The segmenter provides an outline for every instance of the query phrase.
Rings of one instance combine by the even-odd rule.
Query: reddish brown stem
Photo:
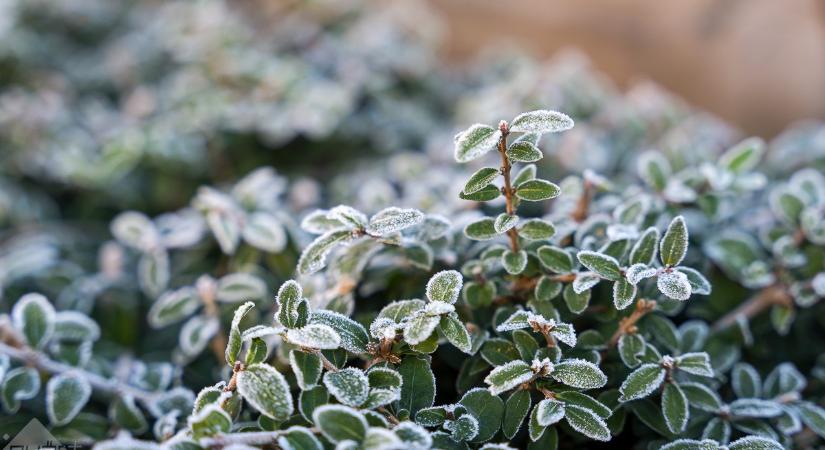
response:
[[[501,169],[501,173],[504,180],[504,186],[502,190],[505,197],[506,207],[506,213],[509,215],[515,215],[515,210],[513,197],[515,192],[511,184],[511,164],[506,154],[507,148],[507,138],[509,134],[508,122],[502,121],[499,125],[501,136],[498,143],[498,150],[500,154],[502,163]],[[511,249],[514,253],[519,251],[518,235],[515,229],[512,228],[507,232],[510,242]]]
[[[766,309],[774,305],[792,306],[792,299],[783,285],[775,284],[765,288],[714,323],[712,327],[712,331],[720,331],[725,329],[734,324],[741,317],[749,319],[757,315]]]
[[[652,300],[639,299],[634,310],[631,315],[620,320],[618,328],[609,341],[609,347],[611,348],[616,346],[622,335],[634,333],[636,330],[636,323],[649,312],[655,308],[656,302]]]

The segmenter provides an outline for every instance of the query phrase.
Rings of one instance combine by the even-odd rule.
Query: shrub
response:
[[[202,187],[187,209],[153,219],[139,212],[123,212],[112,221],[111,232],[118,242],[103,246],[100,271],[54,304],[37,292],[21,296],[1,323],[2,408],[9,414],[24,408],[47,419],[59,436],[101,441],[95,448],[244,448],[276,445],[282,448],[556,448],[562,442],[617,441],[622,445],[685,449],[764,449],[811,445],[816,435],[825,437],[825,414],[807,377],[790,361],[767,367],[773,358],[758,351],[763,339],[790,334],[797,318],[824,296],[825,176],[808,168],[773,182],[757,170],[765,147],[759,139],[747,139],[714,159],[702,159],[678,168],[660,152],[646,152],[637,158],[638,177],[607,178],[592,171],[554,183],[540,177],[541,137],[573,128],[573,120],[562,113],[538,109],[492,126],[478,123],[455,136],[454,157],[460,164],[495,157],[497,166],[480,167],[467,176],[458,197],[478,212],[447,217],[397,205],[366,213],[346,204],[305,214],[299,226],[316,237],[308,243],[280,202],[285,182],[271,169],[256,170],[226,190]],[[100,343],[102,335],[117,335],[117,324],[104,316],[101,327],[91,317],[95,297],[111,289],[131,289],[155,299],[146,312],[146,323],[168,339],[170,327],[178,337],[169,363],[120,357]],[[273,302],[267,299],[271,280],[258,261],[287,253],[300,242],[307,242],[297,260],[297,278],[282,283]],[[709,302],[719,283],[727,296],[751,290],[755,295],[719,318]],[[224,255],[215,268],[200,262],[210,246]],[[775,332],[750,327],[766,311]],[[550,213],[531,217],[539,206],[558,196]],[[201,376],[183,376],[197,366]],[[121,432],[105,441],[111,427]],[[206,384],[196,395],[188,388]]]

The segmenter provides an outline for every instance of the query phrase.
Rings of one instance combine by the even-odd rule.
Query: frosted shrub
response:
[[[778,343],[821,339],[803,334],[820,328],[825,285],[825,176],[811,168],[769,178],[763,171],[765,143],[750,138],[721,152],[680,160],[673,152],[645,151],[606,175],[593,170],[549,180],[544,172],[561,173],[542,161],[574,126],[573,119],[556,111],[534,110],[496,124],[474,124],[454,136],[453,158],[460,164],[427,172],[341,175],[369,186],[384,186],[394,205],[367,201],[359,193],[341,192],[329,208],[298,212],[286,197],[292,185],[270,168],[257,169],[236,182],[198,188],[188,208],[154,217],[133,210],[118,214],[108,228],[115,241],[101,242],[94,271],[67,255],[42,254],[48,271],[6,272],[9,312],[0,316],[0,392],[4,417],[41,418],[59,438],[80,440],[101,449],[141,448],[428,449],[552,449],[606,442],[625,448],[753,450],[814,447],[825,435],[825,410],[821,405],[825,366],[809,349],[777,351]],[[141,327],[146,335],[129,344],[129,327]]]

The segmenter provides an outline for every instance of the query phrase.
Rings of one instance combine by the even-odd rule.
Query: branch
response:
[[[626,334],[635,333],[636,331],[636,323],[649,312],[656,308],[656,302],[652,300],[639,299],[634,310],[631,315],[620,320],[618,328],[611,338],[608,345],[609,349],[615,347],[622,336]]]
[[[711,328],[714,332],[722,331],[735,323],[741,317],[749,319],[757,315],[766,309],[774,305],[781,305],[788,306],[792,305],[792,299],[785,288],[779,284],[774,284],[763,289],[754,296],[737,307],[715,322]]]
[[[502,163],[501,172],[504,182],[503,192],[505,197],[506,205],[506,213],[511,216],[515,214],[513,198],[515,191],[512,187],[511,182],[511,164],[506,154],[507,148],[507,137],[509,133],[508,125],[506,121],[501,121],[499,127],[501,134],[498,144],[498,150],[501,156]],[[514,253],[519,251],[518,235],[514,227],[506,232],[510,240],[511,249]]]
[[[32,366],[40,370],[53,374],[59,374],[69,372],[79,372],[95,391],[111,395],[120,394],[130,395],[148,405],[157,397],[159,393],[142,390],[102,376],[84,369],[72,366],[52,360],[41,353],[32,350],[28,348],[17,348],[0,341],[0,354],[4,354],[13,359]]]

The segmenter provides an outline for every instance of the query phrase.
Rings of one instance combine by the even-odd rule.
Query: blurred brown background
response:
[[[451,59],[469,58],[481,47],[508,41],[515,42],[537,56],[548,57],[561,48],[574,46],[588,54],[596,67],[606,73],[622,87],[643,78],[652,79],[699,107],[713,112],[737,125],[747,132],[771,137],[793,121],[810,118],[825,119],[825,0],[456,0],[428,0],[445,18],[447,34],[443,51]]]

